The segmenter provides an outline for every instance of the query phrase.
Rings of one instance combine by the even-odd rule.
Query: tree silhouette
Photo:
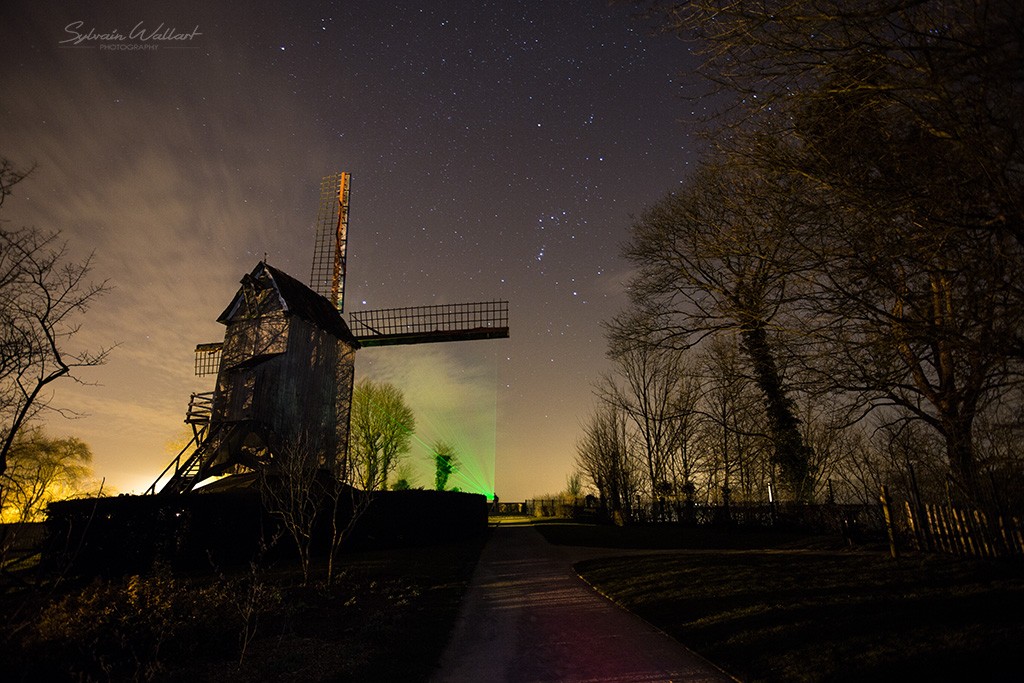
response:
[[[37,414],[50,406],[50,385],[62,378],[75,378],[74,372],[80,368],[101,365],[106,361],[110,349],[88,350],[72,350],[71,345],[80,325],[77,319],[108,288],[106,282],[91,284],[87,279],[91,269],[91,256],[81,261],[72,260],[58,233],[29,228],[14,229],[0,228],[0,477],[6,471],[9,454],[21,429]],[[30,171],[18,171],[8,159],[0,159],[0,206]]]
[[[453,446],[446,442],[442,441],[438,441],[433,448],[433,456],[435,468],[435,489],[439,491],[446,490],[447,483],[451,475],[458,471],[459,464],[458,459]]]

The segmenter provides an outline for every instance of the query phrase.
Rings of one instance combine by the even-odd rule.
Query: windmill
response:
[[[242,468],[255,469],[263,465],[258,456],[278,440],[298,439],[316,433],[319,447],[324,453],[346,453],[356,350],[362,347],[508,338],[508,301],[493,301],[356,311],[344,318],[350,173],[328,175],[321,181],[319,208],[315,225],[315,242],[309,287],[263,261],[241,279],[241,287],[217,321],[226,325],[224,342],[200,344],[195,349],[195,375],[218,375],[215,391],[192,394],[184,421],[192,427],[192,437],[145,493],[176,494],[189,492],[205,479]],[[322,463],[334,468],[334,461]]]

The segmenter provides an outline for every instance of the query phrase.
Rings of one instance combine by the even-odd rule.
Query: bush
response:
[[[61,598],[45,608],[31,630],[25,650],[28,673],[41,680],[151,680],[166,669],[166,663],[212,650],[230,651],[238,644],[232,639],[224,639],[224,633],[236,633],[246,627],[242,606],[251,591],[235,582],[221,582],[204,586],[193,585],[164,575],[150,577],[133,576],[119,582],[96,582]]]

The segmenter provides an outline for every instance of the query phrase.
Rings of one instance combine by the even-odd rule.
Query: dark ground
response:
[[[581,576],[600,591],[745,681],[1017,680],[1020,672],[1020,647],[1024,639],[1024,564],[1018,561],[974,561],[939,555],[907,554],[894,561],[885,549],[846,549],[840,539],[739,531],[723,532],[650,527],[636,530],[555,525],[538,527],[547,537],[562,543],[634,548],[642,537],[649,547],[678,548],[678,553],[589,560],[575,566]]]
[[[745,680],[1004,680],[1018,677],[1020,643],[1024,642],[1024,563],[1002,561],[977,562],[936,555],[905,554],[897,563],[882,549],[847,549],[839,538],[654,526],[629,528],[541,522],[536,527],[553,543],[628,550],[630,557],[586,560],[575,567],[588,582],[708,659]],[[322,584],[323,567],[317,567],[308,588],[293,568],[275,567],[226,575],[183,577],[158,573],[149,577],[57,585],[28,576],[5,576],[0,597],[0,680],[327,681],[427,680],[440,660],[484,542],[345,554],[338,579],[329,589]],[[239,665],[242,638],[252,635]]]
[[[269,568],[227,575],[186,578],[159,575],[54,587],[50,585],[9,590],[1,598],[0,609],[7,618],[0,627],[0,681],[125,680],[185,681],[339,681],[426,680],[434,669],[449,635],[484,539],[463,543],[343,555],[338,576],[329,588],[323,584],[324,567],[316,567],[309,587],[301,586],[301,576],[294,568]],[[252,637],[241,658],[242,639],[248,632]]]

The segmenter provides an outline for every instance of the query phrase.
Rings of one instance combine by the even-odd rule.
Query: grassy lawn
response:
[[[268,569],[255,576],[243,572],[236,576],[179,578],[148,577],[139,582],[99,582],[60,591],[59,595],[9,594],[3,597],[0,613],[15,609],[25,627],[12,630],[10,623],[0,629],[0,641],[7,654],[0,658],[0,680],[85,680],[130,679],[168,681],[426,681],[442,655],[485,538],[470,542],[429,547],[344,554],[339,575],[330,588],[320,584],[302,587],[295,568]],[[248,627],[252,636],[240,665],[240,638]],[[244,615],[248,597],[257,608]],[[316,579],[323,577],[323,568],[317,568]],[[25,601],[35,601],[26,611]]]
[[[895,562],[886,553],[822,550],[823,539],[812,539],[802,551],[794,538],[760,539],[775,550],[752,550],[756,535],[726,534],[717,541],[706,535],[641,529],[630,542],[631,530],[575,529],[568,526],[542,528],[542,532],[570,543],[575,530],[582,545],[639,548],[640,538],[681,533],[685,540],[674,546],[665,541],[654,547],[690,547],[698,550],[582,562],[576,569],[594,587],[745,681],[988,680],[1019,679],[1019,649],[1024,639],[1024,568],[1019,563],[973,562],[938,556],[906,556]]]

